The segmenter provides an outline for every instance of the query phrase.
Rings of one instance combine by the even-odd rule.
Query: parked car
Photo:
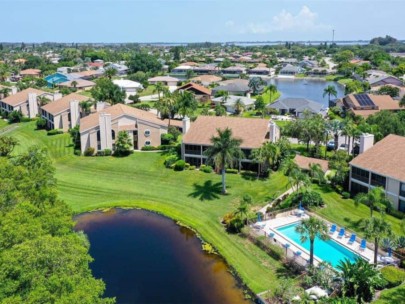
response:
[[[335,148],[335,144],[334,140],[330,140],[327,144],[327,146],[326,146],[328,151],[334,150]]]
[[[344,143],[340,145],[338,149],[339,150],[348,151],[348,146],[349,148],[348,144],[344,144]]]

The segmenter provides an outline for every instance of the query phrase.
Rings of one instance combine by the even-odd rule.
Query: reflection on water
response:
[[[281,92],[281,99],[286,98],[304,98],[315,101],[322,104],[328,108],[328,96],[323,97],[324,89],[329,85],[334,85],[337,91],[337,97],[331,96],[331,99],[344,97],[344,87],[336,82],[320,80],[313,79],[287,78],[273,78],[269,80],[269,83],[276,85],[278,90]]]
[[[117,297],[117,303],[249,303],[243,299],[243,293],[234,277],[229,273],[226,265],[220,257],[208,254],[201,250],[201,244],[192,231],[184,227],[176,225],[172,220],[150,212],[139,210],[130,210],[114,209],[107,212],[95,212],[80,215],[76,218],[77,222],[76,229],[85,231],[91,244],[90,253],[95,260],[91,265],[94,276],[103,279],[107,285],[106,296]]]

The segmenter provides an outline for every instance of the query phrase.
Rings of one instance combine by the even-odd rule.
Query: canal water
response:
[[[324,89],[329,85],[335,86],[337,93],[337,97],[331,96],[331,99],[340,98],[344,96],[344,87],[336,82],[320,80],[313,79],[291,78],[273,78],[269,80],[269,83],[276,85],[278,90],[282,93],[280,99],[287,98],[304,98],[320,103],[326,107],[328,107],[328,96],[323,97]]]
[[[230,273],[222,258],[202,251],[200,241],[191,230],[179,226],[172,220],[157,214],[141,210],[133,210],[113,209],[107,212],[95,212],[83,214],[76,217],[76,230],[82,230],[87,234],[90,242],[90,253],[94,260],[90,265],[95,277],[103,279],[106,284],[106,291],[105,296],[117,298],[117,303],[221,303],[248,304],[237,281]]]

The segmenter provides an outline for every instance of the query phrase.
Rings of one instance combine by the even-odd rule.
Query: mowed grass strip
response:
[[[225,213],[235,210],[243,194],[251,194],[256,204],[260,205],[287,189],[288,179],[280,173],[274,173],[268,180],[257,180],[234,174],[227,174],[228,195],[220,195],[220,176],[213,173],[209,174],[197,171],[176,172],[163,167],[164,155],[152,152],[137,152],[125,158],[107,157],[74,157],[69,134],[47,136],[45,131],[36,131],[34,122],[21,124],[9,134],[19,139],[20,144],[14,153],[22,152],[32,145],[46,146],[55,162],[59,196],[78,213],[98,209],[113,207],[123,207],[142,208],[158,212],[181,222],[197,231],[203,239],[216,247],[220,253],[254,292],[259,292],[277,287],[278,273],[284,273],[282,265],[256,246],[238,236],[226,233],[221,223],[221,219]]]

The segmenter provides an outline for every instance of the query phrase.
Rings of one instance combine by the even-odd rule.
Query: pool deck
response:
[[[255,224],[254,227],[258,227],[261,232],[267,236],[271,233],[275,234],[274,235],[273,241],[283,245],[287,243],[290,244],[288,248],[294,252],[301,251],[301,257],[309,261],[309,251],[300,246],[277,231],[277,228],[290,224],[297,223],[303,219],[310,218],[307,214],[301,215],[303,216],[289,215],[275,218],[275,219],[266,220]],[[374,257],[374,251],[367,247],[365,250],[360,251],[360,243],[357,241],[350,245],[348,244],[351,234],[350,232],[346,231],[346,235],[341,238],[338,238],[338,235],[340,227],[338,227],[335,233],[329,234],[332,240],[352,251],[371,263],[373,263]],[[315,265],[320,263],[322,260],[315,256],[314,257],[314,261]]]

